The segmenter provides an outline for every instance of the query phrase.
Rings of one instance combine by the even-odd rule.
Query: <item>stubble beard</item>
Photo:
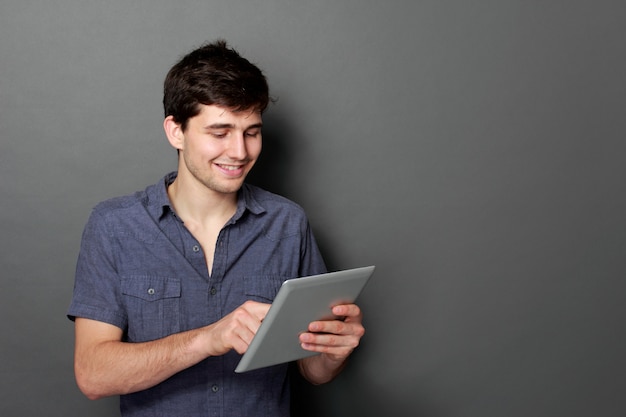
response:
[[[184,162],[187,169],[194,178],[208,189],[219,194],[232,194],[237,193],[242,186],[248,172],[244,173],[241,177],[232,179],[218,178],[218,174],[212,172],[213,166],[212,162],[208,167],[206,172],[199,168],[183,153]]]

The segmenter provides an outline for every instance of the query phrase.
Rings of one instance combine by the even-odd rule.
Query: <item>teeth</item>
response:
[[[227,170],[232,171],[236,170],[240,168],[239,166],[225,165],[220,165],[220,167]]]

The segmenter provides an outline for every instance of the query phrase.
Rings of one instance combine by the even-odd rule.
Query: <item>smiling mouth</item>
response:
[[[227,164],[215,163],[215,166],[221,171],[224,176],[231,178],[239,178],[244,175],[246,164]]]
[[[222,169],[229,171],[233,171],[241,169],[244,166],[242,165],[231,165],[215,164]]]

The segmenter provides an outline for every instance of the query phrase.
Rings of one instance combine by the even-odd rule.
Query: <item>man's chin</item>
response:
[[[213,191],[223,194],[234,194],[238,192],[242,187],[244,182],[244,178],[236,180],[231,180],[224,184],[214,184],[214,186],[210,187]]]

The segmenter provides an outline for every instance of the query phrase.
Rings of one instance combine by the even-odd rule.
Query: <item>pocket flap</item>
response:
[[[131,276],[133,277],[123,278],[121,284],[121,289],[123,294],[139,298],[148,301],[153,301],[168,298],[178,298],[181,294],[181,285],[179,279],[153,276]]]
[[[245,288],[245,294],[255,300],[265,302],[272,302],[276,295],[282,284],[287,278],[279,276],[269,276],[267,275],[263,276],[258,275],[258,276],[244,276]]]

